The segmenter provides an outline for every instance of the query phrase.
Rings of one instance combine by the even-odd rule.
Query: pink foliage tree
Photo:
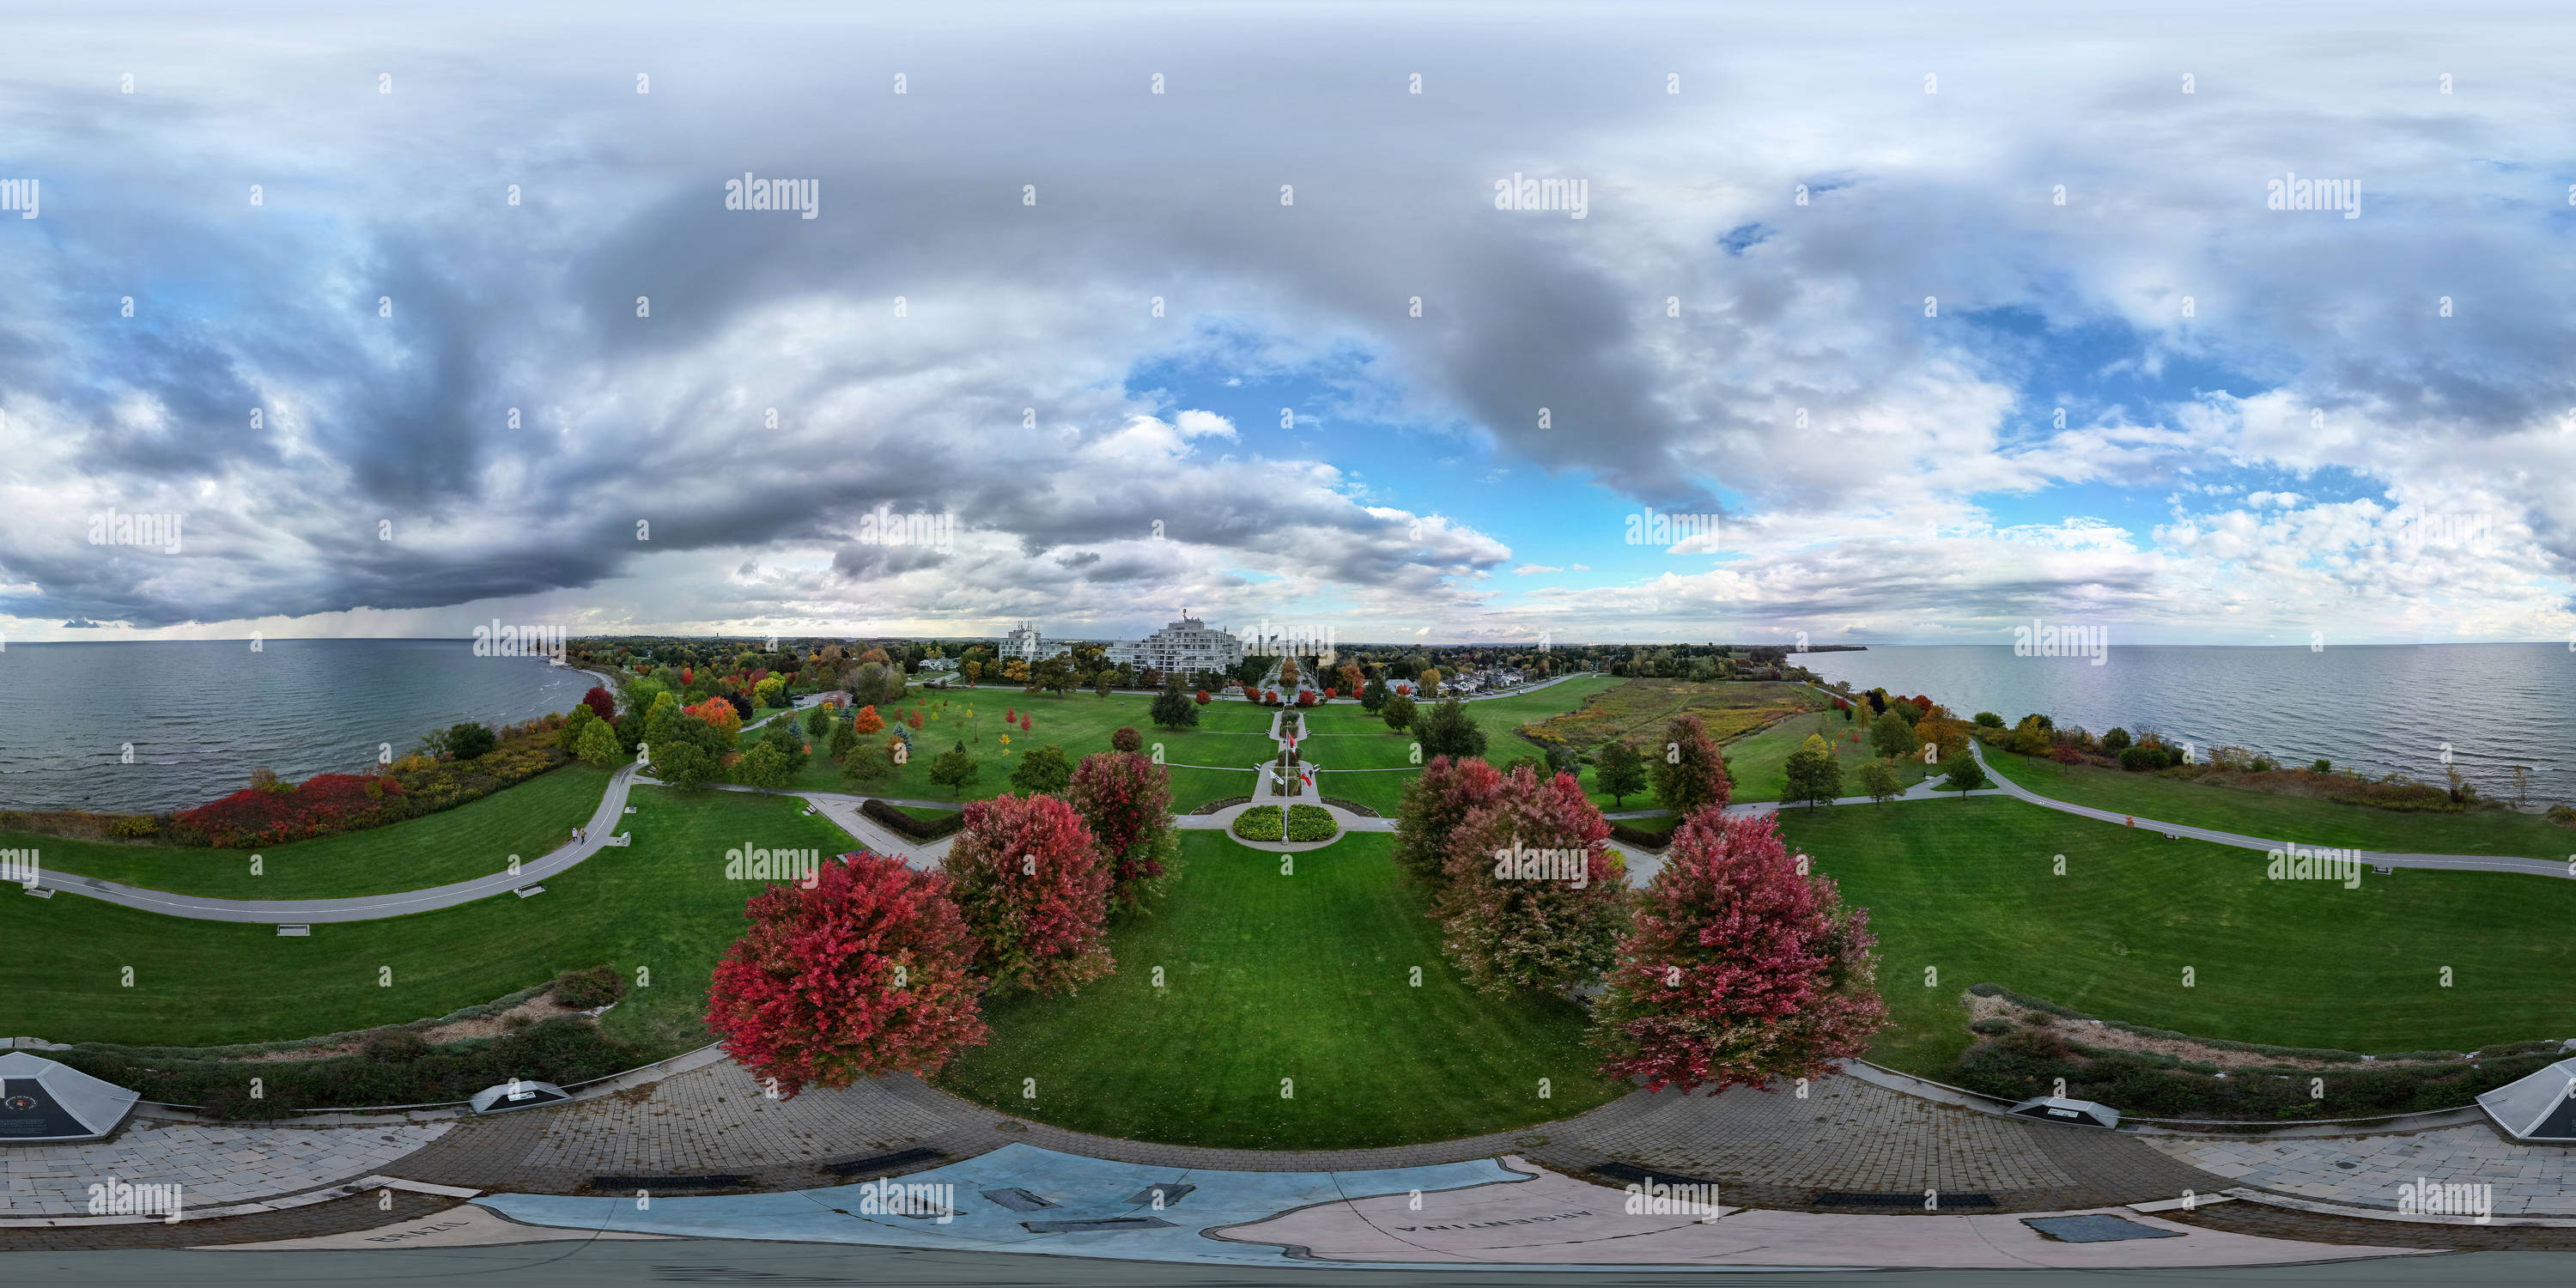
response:
[[[1449,837],[1442,884],[1434,895],[1432,916],[1442,924],[1445,951],[1475,987],[1497,993],[1514,989],[1565,990],[1595,981],[1613,966],[1626,925],[1623,898],[1627,886],[1623,858],[1605,844],[1611,827],[1571,774],[1540,775],[1525,765],[1503,779],[1500,794],[1469,811]]]
[[[1065,797],[1084,821],[1110,870],[1109,900],[1113,907],[1133,912],[1166,887],[1178,864],[1178,842],[1171,820],[1172,793],[1167,769],[1135,751],[1087,755],[1075,769]]]
[[[1404,877],[1414,884],[1435,888],[1443,882],[1451,835],[1472,810],[1500,796],[1505,781],[1499,771],[1482,759],[1456,759],[1439,754],[1402,788],[1393,857]]]

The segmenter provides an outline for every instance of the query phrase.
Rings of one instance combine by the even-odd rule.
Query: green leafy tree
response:
[[[1658,799],[1679,818],[1686,820],[1701,809],[1725,806],[1732,792],[1722,758],[1699,716],[1685,711],[1667,725],[1661,757],[1652,766]]]
[[[1895,798],[1904,790],[1891,760],[1879,759],[1869,761],[1860,766],[1857,772],[1858,785],[1873,801],[1882,802]]]
[[[767,789],[783,788],[795,774],[795,767],[777,745],[763,740],[734,766],[735,777],[744,785]]]
[[[490,752],[497,744],[497,738],[491,729],[479,723],[463,722],[453,726],[446,731],[446,749],[457,761],[472,761]]]
[[[1841,793],[1842,766],[1822,747],[1821,739],[1811,735],[1806,746],[1791,755],[1786,762],[1786,781],[1783,803],[1807,803],[1812,809],[1816,804],[1833,802]]]
[[[681,738],[652,744],[651,765],[655,778],[668,786],[685,790],[700,787],[712,779],[721,767],[715,757],[696,743]]]
[[[1415,718],[1416,706],[1411,698],[1403,694],[1393,694],[1384,701],[1379,714],[1390,729],[1400,732],[1409,727]]]
[[[1364,709],[1372,713],[1378,713],[1386,704],[1392,695],[1390,690],[1383,678],[1370,678],[1359,693],[1359,700]]]
[[[840,777],[845,784],[856,787],[888,777],[895,771],[888,748],[872,740],[856,743],[840,757]]]
[[[1623,741],[1614,739],[1604,745],[1597,754],[1594,787],[1598,791],[1614,796],[1614,807],[1624,808],[1624,795],[1640,793],[1647,787],[1648,777],[1644,759]]]
[[[1151,705],[1149,718],[1159,727],[1178,729],[1192,728],[1198,725],[1200,718],[1199,708],[1178,678],[1174,677],[1166,683]]]
[[[833,715],[819,704],[810,709],[805,721],[805,727],[808,732],[816,736],[820,736],[835,723]]]
[[[1448,755],[1461,758],[1483,755],[1487,745],[1486,733],[1467,713],[1462,702],[1453,698],[1436,705],[1417,720],[1415,731],[1426,755]]]
[[[1892,710],[1877,718],[1871,725],[1870,737],[1873,747],[1882,757],[1895,758],[1906,756],[1915,749],[1912,725]]]
[[[1945,787],[1963,793],[1988,786],[1989,782],[1978,762],[1972,757],[1961,757],[1954,762],[1945,778]]]
[[[835,763],[842,762],[859,741],[859,737],[852,725],[835,723],[826,752]]]
[[[982,765],[967,750],[963,741],[957,741],[950,751],[941,753],[932,763],[928,771],[928,778],[935,785],[947,788],[955,795],[959,795],[980,776]]]
[[[1044,794],[1061,794],[1071,779],[1072,767],[1061,747],[1055,744],[1047,744],[1027,753],[1013,770],[1010,780],[1014,787],[1025,793]]]
[[[585,725],[574,752],[581,760],[598,767],[607,768],[624,758],[624,753],[614,728],[606,722],[594,719]]]

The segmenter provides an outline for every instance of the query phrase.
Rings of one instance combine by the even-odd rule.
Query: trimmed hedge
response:
[[[861,814],[916,843],[933,842],[947,837],[961,830],[964,824],[963,811],[944,815],[936,820],[920,819],[878,798],[868,798],[861,807]]]
[[[1617,820],[1610,820],[1610,838],[1624,844],[1635,848],[1659,852],[1665,849],[1670,843],[1671,834],[1669,830],[1659,832],[1642,829]]]
[[[1328,811],[1318,806],[1301,804],[1289,807],[1287,839],[1293,843],[1329,840],[1338,834],[1338,826]],[[1231,829],[1237,837],[1251,841],[1274,842],[1280,838],[1281,824],[1280,806],[1264,805],[1248,809],[1233,822]]]
[[[1377,811],[1369,807],[1350,800],[1328,796],[1320,796],[1319,800],[1326,805],[1336,807],[1366,818],[1383,817]]]

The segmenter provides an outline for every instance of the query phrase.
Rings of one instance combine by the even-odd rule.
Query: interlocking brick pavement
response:
[[[596,1175],[742,1175],[753,1188],[797,1188],[833,1182],[826,1163],[926,1146],[954,1160],[1016,1142],[1116,1161],[1175,1167],[1265,1171],[1328,1171],[1407,1167],[1516,1153],[1572,1173],[1617,1160],[1721,1180],[1743,1200],[1769,1206],[1808,1207],[1814,1190],[1985,1192],[2007,1208],[2074,1208],[2218,1190],[2228,1183],[2116,1134],[2007,1119],[1932,1103],[1849,1078],[1815,1083],[1808,1098],[1735,1089],[1722,1095],[1636,1094],[1571,1120],[1459,1140],[1374,1149],[1284,1152],[1207,1148],[1112,1139],[1018,1120],[907,1078],[873,1079],[841,1091],[810,1090],[791,1101],[768,1101],[750,1075],[724,1062],[619,1097],[465,1123],[398,1167],[409,1179],[528,1192],[582,1192]]]
[[[2356,1206],[2395,1209],[2400,1187],[2418,1181],[2491,1184],[2496,1215],[2576,1216],[2576,1195],[2569,1187],[2576,1174],[2569,1148],[2517,1144],[2484,1123],[2393,1135],[2256,1140],[2167,1137],[2146,1138],[2157,1150],[2194,1167],[2229,1178],[2232,1183]]]
[[[391,1122],[381,1126],[293,1127],[166,1122],[138,1117],[107,1141],[52,1146],[11,1146],[0,1150],[0,1218],[75,1215],[87,1212],[88,1187],[115,1178],[134,1184],[176,1183],[183,1186],[182,1208],[212,1208],[317,1188],[377,1172],[436,1139],[454,1124]]]

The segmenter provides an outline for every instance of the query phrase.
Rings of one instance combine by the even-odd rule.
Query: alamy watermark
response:
[[[2301,179],[2293,172],[2287,172],[2286,178],[2267,180],[2266,209],[2283,211],[2340,211],[2345,219],[2358,219],[2360,212],[2357,180]]]
[[[728,178],[725,182],[725,209],[737,211],[778,211],[795,213],[808,220],[817,218],[819,213],[819,180],[756,178],[752,172],[745,172],[740,179]]]
[[[2015,657],[2089,659],[2090,665],[2101,666],[2107,661],[2108,626],[2057,626],[2035,619],[2029,625],[2015,625],[2013,650]]]
[[[2340,881],[2346,889],[2356,889],[2360,883],[2363,864],[2356,849],[2308,848],[2293,844],[2268,851],[2267,880],[2319,880]]]
[[[88,543],[94,545],[139,546],[160,546],[167,554],[181,553],[184,514],[174,513],[140,514],[121,512],[111,508],[90,516],[88,522]]]
[[[478,624],[474,629],[473,655],[479,657],[542,657],[561,662],[567,660],[567,636],[562,626],[536,625],[506,625],[495,619],[487,626]]]
[[[784,848],[774,850],[754,848],[747,841],[744,846],[726,850],[725,878],[729,880],[745,880],[793,882],[807,889],[814,889],[818,881],[820,850]]]
[[[1585,219],[1588,214],[1588,179],[1534,178],[1515,172],[1511,177],[1494,181],[1494,208],[1503,211],[1567,211],[1572,219]]]
[[[1250,627],[1240,628],[1234,633],[1241,642],[1246,656],[1312,656],[1329,663],[1336,658],[1336,628],[1328,624],[1271,624],[1264,621]]]
[[[859,1214],[863,1216],[893,1216],[930,1220],[937,1224],[949,1224],[957,1214],[953,1205],[954,1185],[949,1183],[903,1183],[882,1179],[863,1183],[859,1188],[860,1194]]]
[[[181,1219],[183,1186],[178,1183],[131,1184],[111,1175],[104,1182],[88,1186],[88,1214],[95,1216],[162,1216],[167,1224],[175,1224]]]
[[[2493,545],[2493,516],[2483,512],[2450,512],[2432,513],[2401,507],[2390,515],[2389,522],[2393,530],[2392,545],[2412,552],[2427,547],[2484,552]]]
[[[1494,877],[1503,880],[1563,880],[1578,890],[1587,887],[1589,879],[1590,853],[1585,849],[1549,848],[1530,848],[1516,841],[1512,846],[1495,849],[1492,853],[1495,860]]]
[[[1668,547],[1697,539],[1714,538],[1719,533],[1723,516],[1716,514],[1678,514],[1662,513],[1649,506],[1641,512],[1628,515],[1625,521],[1625,544]]]
[[[1723,1213],[1719,1200],[1719,1188],[1715,1183],[1697,1182],[1665,1183],[1651,1178],[1641,1183],[1632,1183],[1626,1186],[1625,1214],[1630,1215],[1661,1216],[1695,1216],[1703,1223],[1716,1221]]]
[[[875,511],[861,514],[856,540],[861,544],[895,546],[908,545],[927,547],[943,554],[952,552],[954,547],[955,516],[953,512],[930,513],[917,511],[899,514],[891,511],[889,507],[881,505]]]
[[[41,879],[40,850],[33,848],[19,849],[0,849],[0,881],[30,887],[38,885]]]
[[[2476,1224],[2488,1224],[2493,1214],[2493,1183],[2432,1182],[2420,1176],[2414,1182],[2399,1185],[2397,1212],[2402,1216],[2444,1216],[2473,1218]]]
[[[0,212],[17,212],[22,219],[32,220],[38,217],[40,201],[39,181],[33,178],[0,180]]]

